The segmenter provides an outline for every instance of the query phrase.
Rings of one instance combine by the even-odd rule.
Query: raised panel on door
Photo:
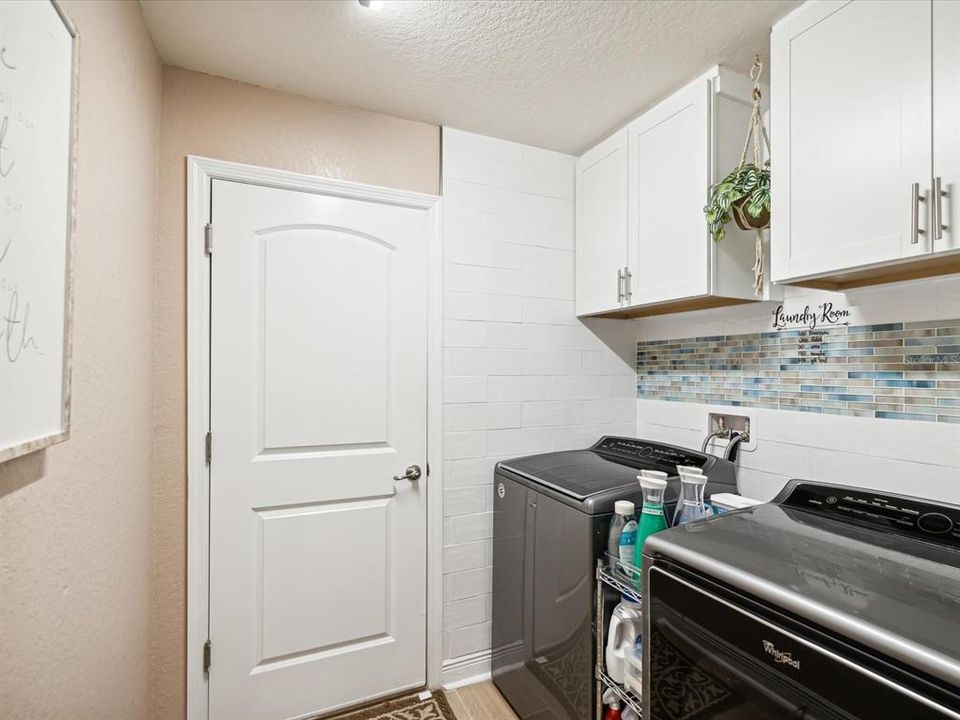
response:
[[[389,497],[364,500],[256,510],[259,537],[259,613],[260,649],[256,668],[266,669],[287,659],[338,648],[348,649],[359,642],[387,641],[395,625],[392,613],[393,560],[385,550],[388,546]],[[364,593],[330,592],[331,581],[345,584],[362,583]],[[350,552],[344,552],[343,543],[348,537],[351,541]]]
[[[931,156],[931,72],[931,3],[913,0],[858,0],[809,4],[775,29],[772,41],[772,123],[778,137],[772,148],[773,278],[777,280],[812,276],[894,260],[930,251],[928,235],[913,235],[911,185],[918,183],[921,196],[929,191]],[[919,229],[926,230],[926,211],[920,202],[918,216]]]
[[[639,305],[699,296],[710,293],[710,246],[703,210],[707,200],[710,181],[710,81],[705,79],[694,83],[630,124],[630,234],[633,280],[631,305]]]
[[[933,0],[933,119],[934,135],[933,176],[940,179],[942,191],[938,207],[941,229],[938,233],[931,222],[934,234],[934,252],[940,252],[960,250],[960,145],[960,4],[954,0]]]
[[[264,274],[263,338],[264,348],[264,441],[267,448],[326,446],[388,446],[389,406],[385,403],[390,383],[392,346],[398,339],[391,337],[390,296],[392,285],[402,279],[395,277],[393,255],[396,249],[377,239],[343,229],[322,227],[282,230],[262,234]],[[326,307],[336,312],[322,312]]]
[[[576,311],[579,316],[618,308],[620,303],[617,273],[625,269],[628,262],[627,213],[627,142],[626,131],[622,130],[582,156],[577,165],[576,184]]]
[[[425,496],[417,484],[392,479],[411,464],[426,465],[426,242],[428,217],[422,210],[330,196],[214,180],[212,197],[215,250],[212,258],[211,353],[210,632],[214,658],[210,673],[210,718],[289,718],[315,714],[423,684],[425,673]]]

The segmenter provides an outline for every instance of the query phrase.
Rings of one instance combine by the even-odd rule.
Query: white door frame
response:
[[[440,687],[442,680],[442,532],[443,510],[442,451],[442,202],[439,196],[325,178],[195,156],[187,156],[187,588],[186,708],[188,720],[207,720],[209,688],[203,665],[203,648],[209,635],[209,468],[206,463],[205,438],[210,422],[210,262],[205,250],[205,227],[211,217],[211,186],[214,179],[383,203],[427,210],[431,222],[428,243],[428,340],[427,457],[428,467],[427,498],[426,679],[428,688]],[[211,655],[216,664],[216,648]]]

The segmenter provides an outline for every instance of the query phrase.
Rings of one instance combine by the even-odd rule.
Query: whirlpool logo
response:
[[[762,644],[764,652],[772,656],[777,663],[789,665],[798,671],[800,668],[800,661],[792,657],[791,653],[787,653],[780,651],[771,641],[763,640]]]

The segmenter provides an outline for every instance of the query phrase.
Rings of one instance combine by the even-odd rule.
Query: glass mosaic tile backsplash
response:
[[[639,342],[637,349],[637,390],[639,398],[722,405],[745,406],[828,414],[952,423],[960,423],[960,319],[950,320],[784,330],[760,333]]]

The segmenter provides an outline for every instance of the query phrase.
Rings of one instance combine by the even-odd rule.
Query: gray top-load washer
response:
[[[492,669],[494,682],[522,720],[582,720],[592,715],[593,702],[595,565],[604,552],[614,501],[628,498],[639,506],[642,498],[637,476],[639,469],[661,470],[669,475],[666,497],[668,518],[679,494],[678,465],[699,466],[708,477],[706,494],[738,491],[733,464],[711,455],[652,441],[605,436],[589,449],[534,455],[498,463],[495,473],[492,610]],[[620,598],[610,597],[610,606]]]

